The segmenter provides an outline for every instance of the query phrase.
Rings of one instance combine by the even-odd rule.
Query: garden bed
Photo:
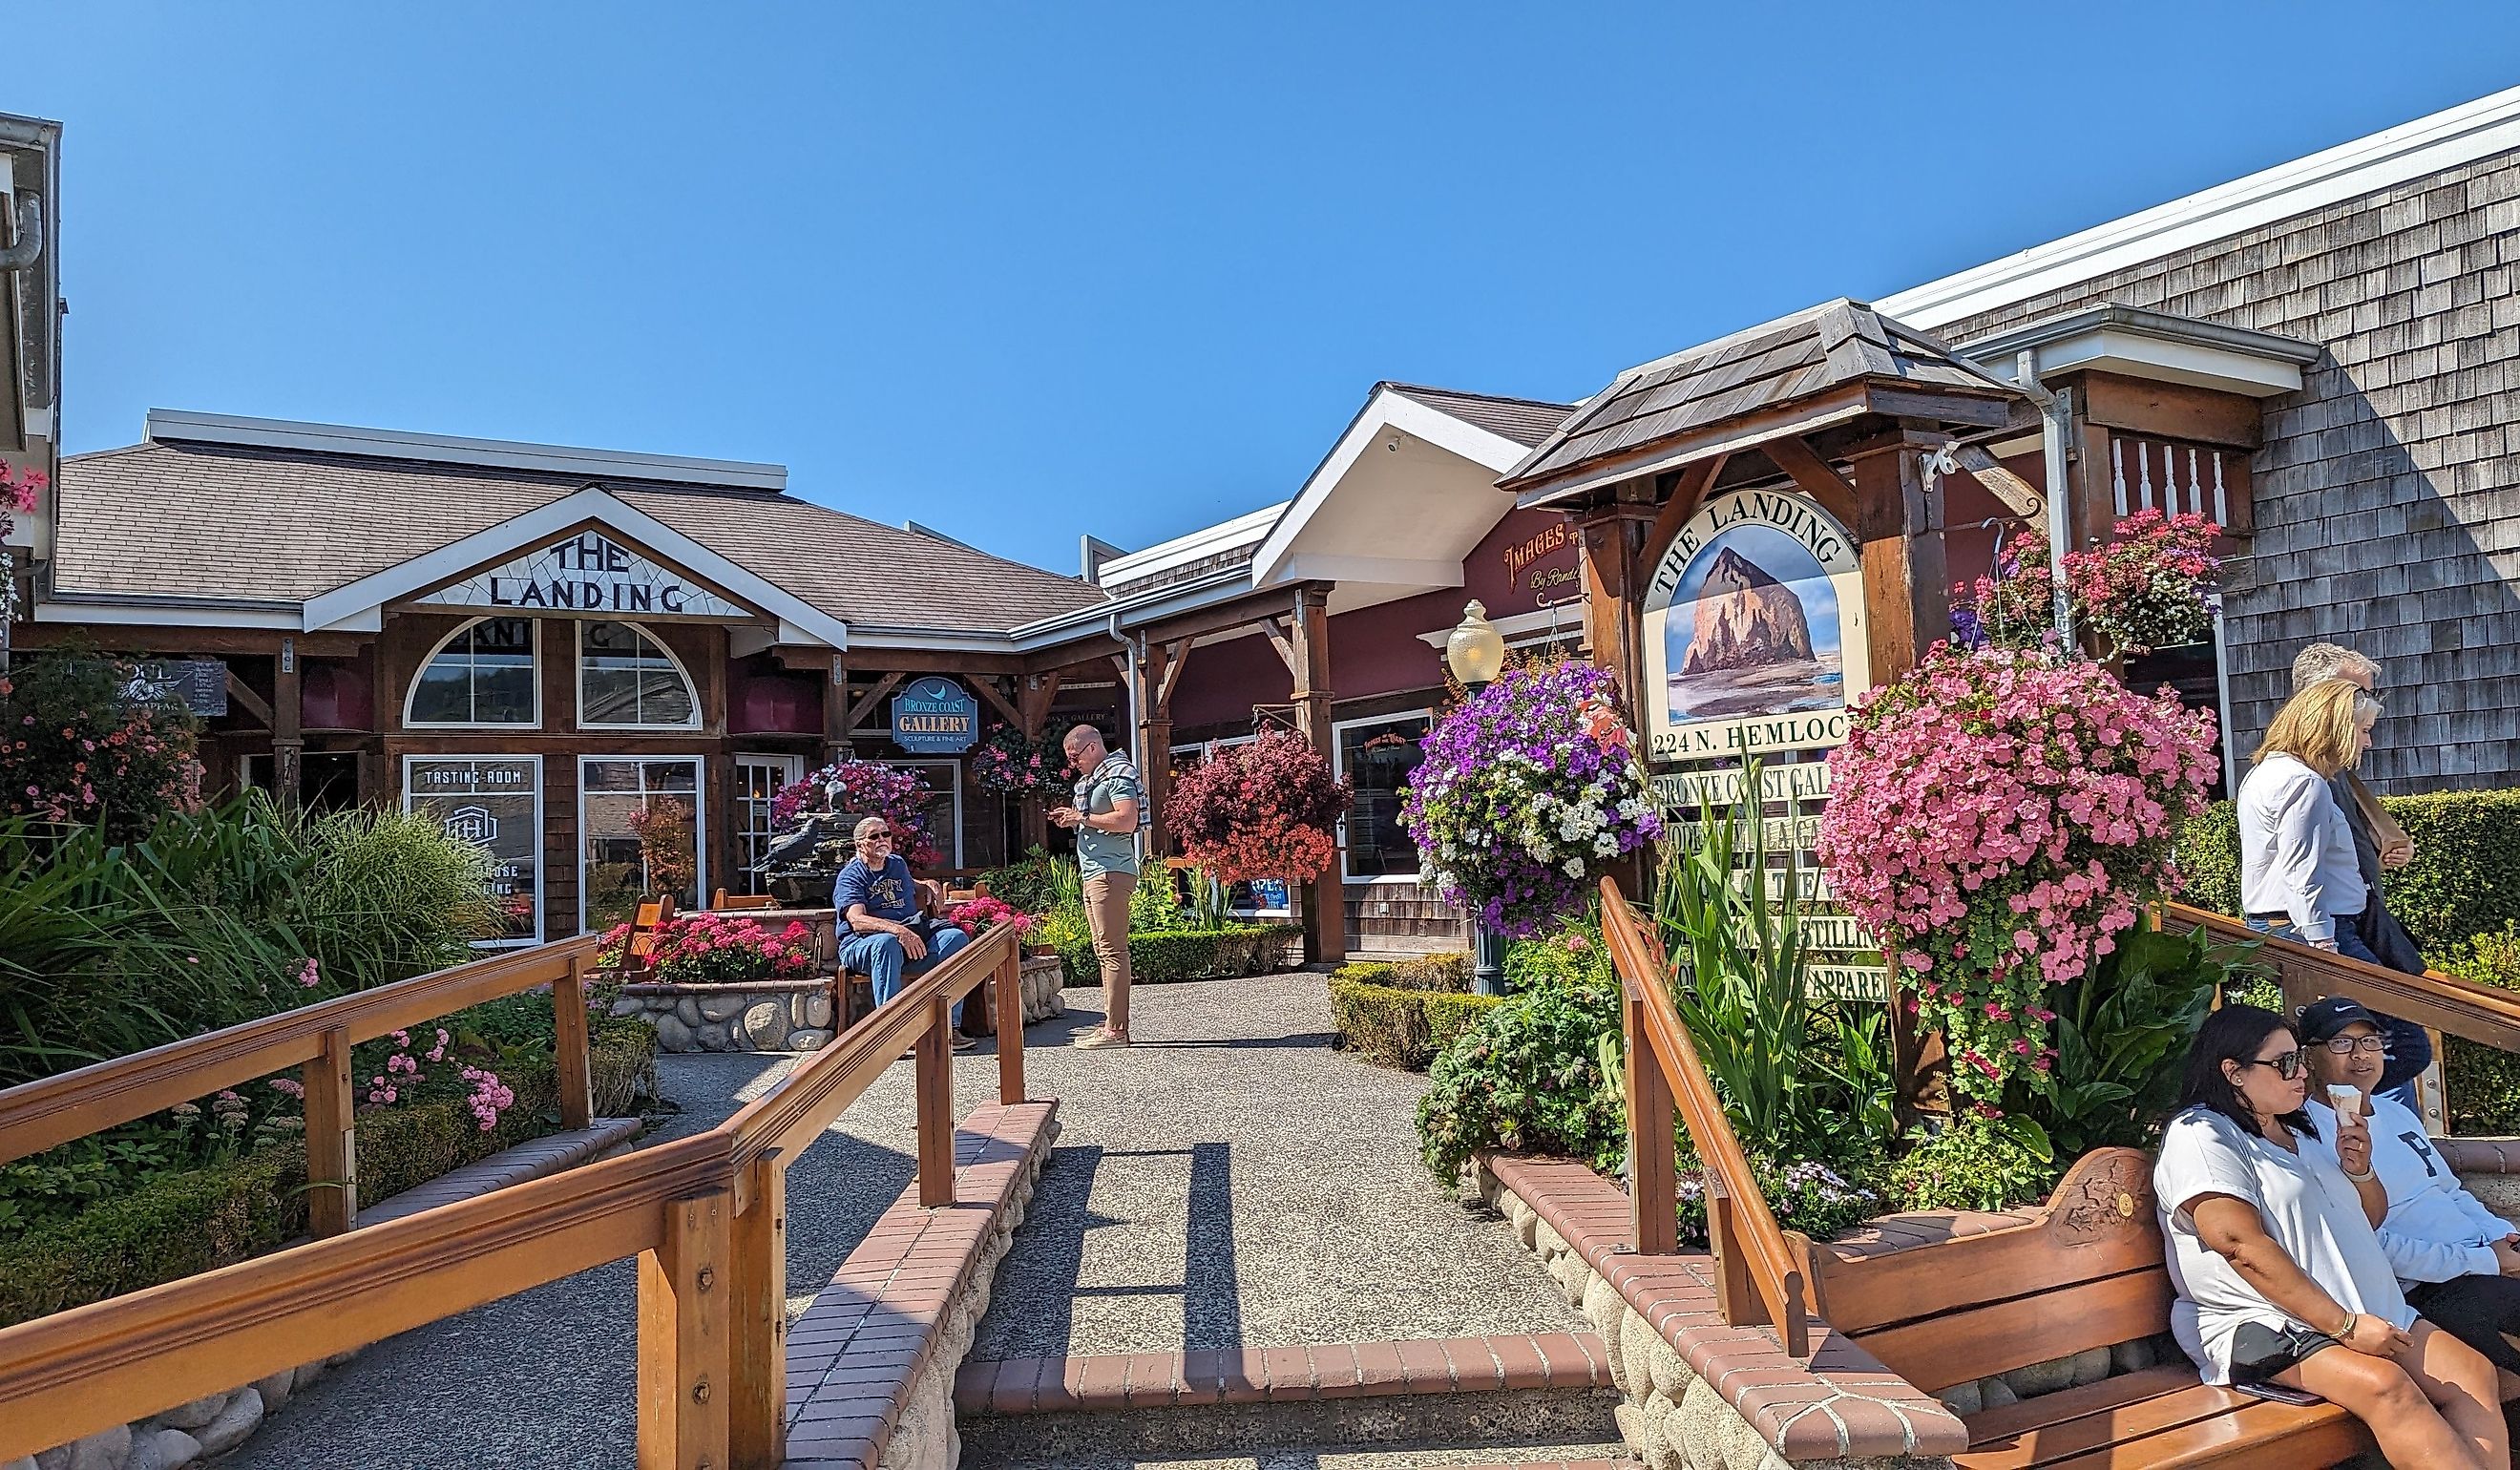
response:
[[[1468,994],[1468,956],[1436,955],[1396,962],[1372,961],[1347,964],[1328,976],[1328,991],[1338,1048],[1378,1064],[1421,1071],[1455,1039],[1505,999]]]
[[[836,1025],[835,982],[829,978],[711,984],[628,983],[620,986],[611,1007],[612,1016],[640,1020],[655,1030],[658,1049],[666,1052],[800,1051],[815,1050],[832,1039]]]
[[[1300,945],[1300,926],[1273,924],[1269,925],[1232,925],[1216,930],[1160,930],[1130,933],[1129,942],[1133,984],[1149,984],[1207,979],[1247,977],[1275,972],[1300,960],[1289,960],[1289,946]],[[1057,952],[1069,986],[1093,986],[1102,983],[1090,939],[1058,942]]]

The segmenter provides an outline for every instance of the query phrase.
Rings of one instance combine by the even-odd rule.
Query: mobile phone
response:
[[[2315,1394],[2270,1382],[2236,1383],[2231,1385],[2234,1391],[2272,1402],[2305,1406],[2317,1405],[2324,1401]]]

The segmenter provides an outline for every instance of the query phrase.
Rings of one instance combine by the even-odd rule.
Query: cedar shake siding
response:
[[[2227,612],[2233,716],[2240,753],[2249,752],[2289,691],[2289,662],[2303,645],[2325,640],[2350,645],[2382,662],[2386,710],[2367,768],[2378,786],[2394,791],[2520,784],[2520,152],[2505,153],[1949,325],[1941,334],[1959,345],[2038,317],[2108,303],[2155,309],[2324,344],[2300,392],[2266,401],[2264,445],[2253,460],[2255,536],[2230,568]]]

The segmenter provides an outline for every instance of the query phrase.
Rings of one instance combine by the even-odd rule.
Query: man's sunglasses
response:
[[[2252,1058],[2248,1065],[2262,1065],[2270,1067],[2276,1071],[2279,1077],[2287,1081],[2296,1079],[2302,1074],[2307,1062],[2307,1053],[2305,1049],[2297,1049],[2272,1058]]]
[[[2347,1056],[2359,1051],[2368,1054],[2378,1055],[2387,1053],[2389,1039],[2384,1036],[2374,1035],[2358,1038],[2338,1037],[2319,1044],[2335,1056]]]
[[[864,841],[886,840],[891,840],[893,834],[887,830],[878,830],[862,834],[859,839]]]

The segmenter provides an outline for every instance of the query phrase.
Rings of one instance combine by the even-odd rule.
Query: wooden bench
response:
[[[1920,1389],[1939,1395],[1958,1385],[2096,1348],[2108,1348],[2168,1331],[2173,1293],[2156,1220],[2150,1157],[2139,1150],[2112,1148],[2080,1159],[2029,1224],[1876,1254],[1858,1244],[1813,1244],[1821,1313],[1835,1328]],[[1971,1448],[1953,1461],[1958,1470],[2023,1470],[2052,1466],[2086,1470],[2154,1470],[2158,1467],[2265,1466],[2288,1470],[2332,1465],[2375,1448],[2362,1422],[2330,1403],[2296,1407],[2207,1385],[2182,1357],[2174,1361],[1963,1415]]]
[[[635,911],[629,935],[617,972],[623,979],[635,978],[650,969],[660,926],[674,916],[673,902],[668,896],[641,903]]]

